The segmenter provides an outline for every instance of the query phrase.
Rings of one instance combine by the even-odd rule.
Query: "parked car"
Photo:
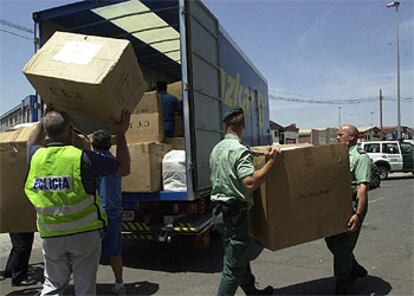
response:
[[[380,173],[381,179],[383,180],[387,178],[389,173],[398,172],[410,172],[414,173],[414,145],[407,142],[393,141],[371,141],[367,142],[362,142],[361,147],[369,156],[372,159]]]
[[[380,187],[381,181],[381,173],[377,166],[376,166],[374,162],[372,164],[371,180],[370,183],[370,190]]]

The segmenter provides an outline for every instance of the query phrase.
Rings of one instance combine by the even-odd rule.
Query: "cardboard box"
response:
[[[36,213],[34,208],[24,193],[24,186],[28,168],[26,157],[26,143],[29,136],[33,129],[33,126],[11,131],[0,133],[0,233],[11,232],[29,232],[36,231]]]
[[[164,143],[172,145],[173,149],[180,150],[185,150],[185,146],[184,137],[173,137],[169,138],[167,136],[164,140]]]
[[[176,97],[181,103],[182,99],[182,83],[183,82],[179,81],[167,85],[167,92]]]
[[[352,212],[351,178],[349,168],[348,150],[345,144],[332,144],[318,147],[299,147],[295,149],[291,146],[283,152],[283,156],[262,185],[254,194],[254,204],[250,211],[250,231],[252,236],[267,248],[271,250],[277,250],[336,234],[345,232],[347,222]],[[265,163],[264,156],[254,156],[254,161],[257,168],[262,167]]]
[[[157,142],[162,142],[164,138],[164,129],[162,111],[162,104],[160,96],[157,92],[146,92],[137,106],[131,115],[130,127],[125,135],[128,143]]]
[[[46,103],[52,103],[56,110],[68,112],[75,120],[76,127],[85,133],[104,128],[112,131],[114,121],[119,120],[122,109],[133,111],[147,87],[132,46],[128,40],[108,38],[69,33],[56,32],[29,61],[24,68],[23,71],[29,81],[44,99]]]
[[[28,168],[26,157],[26,144],[29,137],[36,125],[36,123],[29,125],[25,125],[25,127],[0,133],[0,232],[29,232],[36,231],[36,213],[34,208],[24,193],[24,186],[27,174]],[[73,139],[75,146],[81,149],[90,150],[89,142],[85,135],[76,134]],[[45,139],[45,143],[49,142],[49,139]]]
[[[149,92],[145,92],[142,97],[140,101],[131,114],[152,113],[162,113],[163,109],[162,108],[162,102],[159,93],[155,91],[151,91]]]
[[[162,190],[162,158],[168,151],[172,150],[172,146],[167,144],[152,142],[154,143],[142,143],[128,144],[128,146],[131,158],[131,174],[122,178],[122,192],[156,192]]]

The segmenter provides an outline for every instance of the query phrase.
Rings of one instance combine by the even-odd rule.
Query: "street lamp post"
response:
[[[400,59],[399,38],[399,15],[398,11],[399,11],[400,2],[399,1],[395,1],[387,4],[388,9],[389,8],[394,7],[396,8],[396,14],[397,22],[396,26],[397,36],[397,120],[398,124],[397,131],[397,138],[400,139],[401,137],[401,119],[400,98]]]
[[[341,106],[338,106],[338,125],[340,128],[341,124]]]

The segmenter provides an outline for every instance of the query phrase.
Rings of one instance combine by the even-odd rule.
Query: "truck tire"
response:
[[[389,171],[389,169],[387,167],[383,166],[378,166],[377,168],[379,172],[381,180],[383,180],[387,179]]]
[[[379,187],[381,182],[381,180],[380,173],[378,172],[374,173],[376,174],[372,174],[371,179],[370,185],[370,189],[374,189]]]

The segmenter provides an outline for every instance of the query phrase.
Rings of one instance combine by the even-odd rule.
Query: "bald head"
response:
[[[337,141],[343,143],[348,143],[348,146],[352,146],[356,144],[358,137],[358,130],[354,125],[346,124],[340,127],[337,134]]]
[[[72,121],[68,114],[64,112],[50,111],[44,116],[43,121],[44,129],[47,136],[53,140],[57,140],[67,135],[71,126],[72,126]]]
[[[358,133],[358,129],[354,125],[346,124],[347,125],[342,125],[341,128],[342,129],[349,135],[352,136],[357,137]]]

